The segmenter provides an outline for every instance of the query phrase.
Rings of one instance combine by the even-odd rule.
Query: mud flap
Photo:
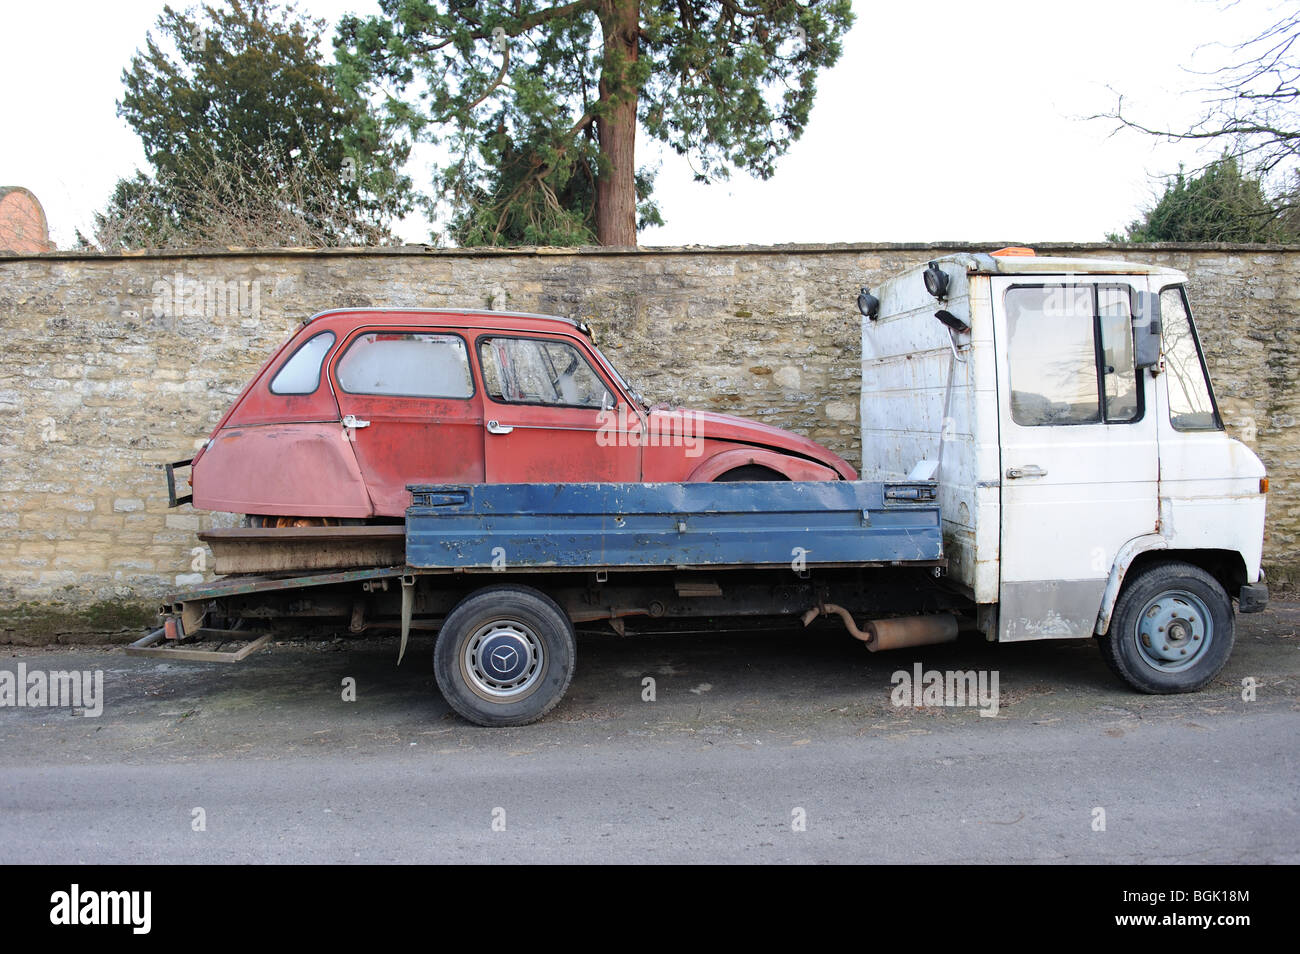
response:
[[[401,623],[399,653],[397,664],[400,666],[408,644],[413,606],[415,577],[411,575],[403,575],[401,579]]]

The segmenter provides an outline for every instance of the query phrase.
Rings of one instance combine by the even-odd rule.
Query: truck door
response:
[[[1131,538],[1157,529],[1158,453],[1151,377],[1135,369],[1132,324],[1134,294],[1146,290],[1146,278],[1127,276],[1066,276],[1000,276],[992,278],[994,329],[997,352],[1001,469],[1000,640],[1092,636],[1105,585],[1118,549]]]
[[[536,482],[637,481],[641,479],[641,451],[635,414],[630,419],[616,389],[597,371],[594,363],[574,343],[557,338],[494,334],[477,338],[477,353],[484,381],[484,454],[487,482]]]
[[[449,330],[409,327],[370,327],[354,332],[333,363],[330,374],[341,412],[376,515],[403,516],[410,501],[406,486],[413,483],[443,483],[482,482],[484,473],[481,435],[482,417],[480,400],[474,389],[465,338]]]

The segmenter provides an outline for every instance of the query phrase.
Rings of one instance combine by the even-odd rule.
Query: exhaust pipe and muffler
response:
[[[811,608],[802,615],[805,627],[819,616],[834,613],[840,617],[850,634],[865,644],[867,649],[873,652],[952,642],[956,640],[958,633],[958,621],[952,614],[939,614],[868,621],[860,630],[850,612],[841,606],[830,603]]]

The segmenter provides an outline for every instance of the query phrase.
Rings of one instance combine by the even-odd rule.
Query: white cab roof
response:
[[[995,274],[1109,274],[1158,276],[1185,283],[1187,277],[1179,270],[1164,266],[1118,260],[1021,255],[1013,256],[996,256],[985,253],[960,253],[936,259],[940,263],[952,263],[966,268],[968,272]]]

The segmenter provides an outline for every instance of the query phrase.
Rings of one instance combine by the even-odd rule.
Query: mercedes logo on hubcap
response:
[[[506,673],[513,669],[518,657],[517,651],[514,648],[507,646],[496,648],[491,654],[490,658],[494,667],[500,672]]]

